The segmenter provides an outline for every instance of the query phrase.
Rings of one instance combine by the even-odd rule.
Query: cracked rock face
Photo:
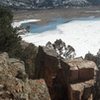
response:
[[[1,54],[0,55],[0,100],[50,100],[50,96],[48,92],[48,89],[44,80],[43,79],[35,80],[29,80],[25,71],[25,67],[23,62],[17,59],[13,58],[9,58],[8,54],[7,53],[3,53]]]
[[[97,68],[96,64],[92,61],[86,60],[81,57],[79,58],[69,59],[67,60],[61,59],[60,58],[58,62],[58,55],[52,44],[52,43],[49,42],[46,46],[47,47],[41,47],[40,45],[38,52],[37,61],[37,65],[36,74],[37,78],[41,78],[41,77],[45,79],[50,92],[50,93],[52,100],[93,100],[95,81],[96,81],[95,78],[96,77],[95,74],[97,70]],[[60,64],[61,68],[59,68],[59,62],[60,60]],[[58,48],[59,48],[58,44],[57,47]]]

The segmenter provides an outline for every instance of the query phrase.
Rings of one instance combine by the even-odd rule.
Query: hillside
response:
[[[61,7],[61,6],[64,7],[77,6],[81,7],[91,5],[99,5],[100,4],[100,0],[0,0],[0,4],[2,5],[9,6],[13,8],[24,9],[33,9],[44,8],[48,8]]]

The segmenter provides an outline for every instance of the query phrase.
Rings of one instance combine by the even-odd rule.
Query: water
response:
[[[29,32],[34,34],[38,34],[42,33],[46,31],[55,30],[57,27],[59,25],[70,22],[76,20],[83,20],[84,21],[91,20],[95,21],[93,20],[100,20],[100,18],[96,18],[93,16],[91,16],[89,17],[74,18],[70,19],[58,18],[54,19],[50,22],[45,24],[46,25],[40,25],[36,23],[26,23],[21,25],[25,28],[28,26],[30,26],[29,31]]]
[[[41,33],[46,31],[55,30],[56,29],[58,25],[65,23],[67,20],[62,18],[56,18],[58,19],[53,19],[51,22],[47,23],[45,25],[41,25],[34,23],[35,24],[31,23],[22,24],[22,25],[24,28],[28,26],[30,26],[29,32],[30,31],[32,33],[36,34],[37,33]]]
[[[87,18],[82,18],[66,19],[56,19],[55,21],[55,19],[51,22],[50,23],[46,23],[44,26],[35,24],[32,24],[31,29],[30,27],[30,32],[31,30],[32,34],[26,36],[26,35],[22,37],[23,39],[24,40],[30,43],[33,43],[38,46],[39,45],[44,45],[49,41],[53,42],[52,43],[57,39],[61,39],[68,45],[70,45],[74,47],[76,52],[76,56],[78,57],[79,56],[84,56],[89,50],[92,54],[96,54],[100,47],[100,18],[89,17]],[[27,25],[26,23],[25,25]]]

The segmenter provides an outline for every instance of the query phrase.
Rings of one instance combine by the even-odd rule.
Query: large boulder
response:
[[[23,62],[17,59],[13,58],[9,58],[8,54],[7,53],[3,53],[1,54],[0,55],[0,100],[51,100],[50,97],[48,90],[48,89],[44,80],[43,79],[35,80],[29,80],[25,71],[25,67]]]
[[[69,94],[70,92],[69,99],[72,100],[93,100],[93,89],[95,81],[94,80],[91,80],[87,81],[79,83],[74,84],[70,84],[69,89]]]
[[[25,72],[24,62],[21,61],[17,59],[13,58],[9,58],[9,57],[7,53],[3,53],[1,54],[0,55],[0,73],[2,74],[9,75],[7,74],[14,76],[15,77],[17,75],[19,70],[21,70]]]
[[[0,73],[0,100],[51,100],[50,97],[48,90],[48,89],[44,80],[43,79],[37,80],[27,80],[27,82],[25,82],[17,78],[7,75],[1,75]]]
[[[26,88],[25,84],[27,84],[23,82],[23,81],[12,76],[6,75],[1,75],[0,73],[0,83],[3,87],[1,91],[0,92],[0,100],[12,100],[10,99],[15,100],[24,100],[22,99],[26,100],[30,100],[28,98],[28,94],[30,90],[30,87],[28,85]],[[28,86],[29,88],[27,88]]]
[[[89,80],[94,79],[94,76],[97,69],[97,67],[95,63],[91,61],[85,60],[78,60],[80,61],[73,59],[75,60],[68,61],[67,63],[70,67],[70,83],[84,82],[85,81]]]
[[[21,60],[23,60],[25,64],[25,68],[26,72],[27,73],[29,78],[34,79],[35,75],[35,65],[37,52],[38,48],[33,44],[29,43],[31,44],[28,44],[24,42],[22,43],[23,47],[22,45],[23,49],[23,51],[21,55]]]
[[[44,78],[46,82],[49,89],[52,100],[85,100],[89,100],[87,99],[92,98],[91,95],[94,95],[92,89],[93,91],[95,80],[95,74],[97,70],[97,68],[96,64],[92,61],[86,60],[81,57],[80,58],[68,59],[60,59],[58,58],[58,54],[55,49],[52,49],[52,45],[49,43],[50,44],[46,47],[41,47],[40,45],[37,56],[36,71],[36,78]],[[94,99],[89,99],[92,100]]]
[[[50,49],[47,47],[42,47],[40,46],[38,51],[36,63],[36,73],[35,71],[36,75],[35,73],[36,78],[44,78],[45,79],[48,86],[51,87],[52,87],[52,86],[53,80],[52,82],[53,79],[56,75],[56,73],[58,69],[58,63],[57,54],[55,50]]]

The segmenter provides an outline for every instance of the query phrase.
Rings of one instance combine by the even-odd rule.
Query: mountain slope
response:
[[[34,8],[38,9],[36,8],[43,8],[46,7],[44,8],[51,7],[66,6],[86,6],[92,4],[92,5],[96,5],[100,4],[100,0],[0,0],[0,4],[2,5],[9,6],[15,8],[26,8],[27,9]]]
[[[90,3],[86,0],[65,0],[68,2],[66,4],[70,6],[85,6],[89,4]]]

